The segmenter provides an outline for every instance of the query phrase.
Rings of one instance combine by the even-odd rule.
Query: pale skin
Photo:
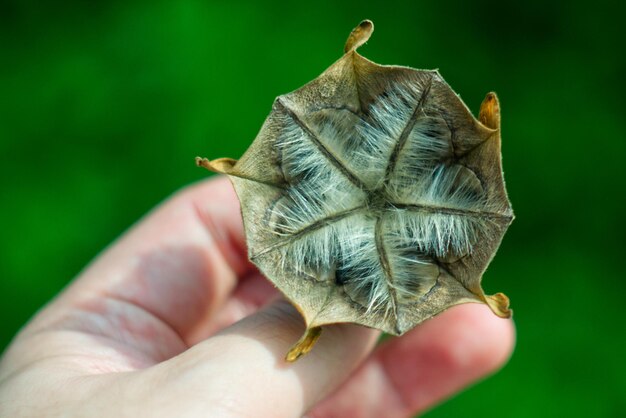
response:
[[[376,344],[379,332],[357,325],[328,325],[311,352],[294,363],[286,363],[283,356],[302,334],[305,325],[298,314],[247,259],[238,201],[227,179],[217,178],[184,189],[150,213],[94,260],[74,281],[27,324],[4,353],[0,363],[0,416],[15,417],[301,417],[408,417],[428,409],[467,386],[500,368],[509,357],[515,341],[512,321],[496,317],[485,305],[469,304],[454,307],[400,337]]]

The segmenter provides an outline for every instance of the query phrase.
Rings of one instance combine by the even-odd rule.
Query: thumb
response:
[[[154,396],[159,396],[161,406],[167,405],[166,398],[171,400],[172,411],[158,410],[165,416],[172,416],[170,412],[181,412],[181,398],[204,414],[233,417],[291,417],[300,416],[340,385],[371,351],[379,333],[361,326],[342,324],[325,327],[319,340],[311,352],[294,363],[285,362],[284,357],[291,346],[300,338],[305,328],[301,316],[288,302],[281,300],[194,346],[182,354],[143,372],[137,377],[152,382],[142,387],[150,387]],[[156,392],[154,382],[161,382]]]

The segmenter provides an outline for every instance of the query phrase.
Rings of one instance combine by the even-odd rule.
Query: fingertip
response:
[[[455,369],[476,368],[486,371],[493,370],[502,365],[507,361],[513,349],[515,338],[515,330],[511,320],[499,318],[492,313],[487,306],[480,304],[466,304],[454,307],[432,319],[425,322],[401,338],[390,343],[388,349],[396,353],[406,350],[413,350],[416,346],[428,351],[429,355],[436,355],[441,362]]]
[[[468,385],[496,371],[506,363],[512,353],[515,341],[515,332],[512,320],[496,317],[487,306],[479,304],[465,304],[454,307],[432,319],[425,322],[401,338],[390,341],[381,348],[379,355],[388,377],[403,399],[406,407],[411,413],[424,410]]]
[[[196,201],[205,201],[210,202],[220,198],[230,203],[235,203],[238,207],[238,201],[233,187],[227,176],[221,175],[214,175],[208,178],[189,185],[181,189],[177,194],[184,199],[190,199]]]
[[[236,193],[230,181],[227,176],[219,175],[188,186],[178,192],[172,200],[182,206],[189,205],[193,207],[197,218],[218,246],[222,255],[232,270],[240,277],[256,269],[248,259],[244,228],[241,213],[240,203]]]
[[[513,352],[516,338],[514,323],[510,318],[501,318],[495,315],[484,305],[475,304],[471,305],[469,303],[461,313],[465,314],[471,322],[476,334],[481,336],[480,341],[477,341],[475,346],[471,348],[475,357],[473,364],[477,366],[477,370],[486,375],[500,369],[507,363]],[[483,370],[478,370],[480,365]]]
[[[511,320],[496,317],[486,305],[478,304],[465,304],[453,308],[442,314],[440,320],[425,323],[422,332],[439,337],[434,339],[433,349],[447,357],[447,362],[451,368],[458,370],[474,371],[478,375],[484,375],[501,367],[509,358],[513,349],[515,338],[514,326]]]

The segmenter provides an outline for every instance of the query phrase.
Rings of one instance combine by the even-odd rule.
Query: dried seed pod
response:
[[[417,70],[405,67],[376,65],[355,51],[370,38],[374,25],[367,19],[351,32],[343,56],[317,78],[296,91],[277,98],[259,134],[240,160],[222,159],[211,161],[197,158],[198,165],[230,176],[240,199],[250,258],[299,310],[306,321],[307,331],[286,356],[291,362],[310,350],[319,336],[323,325],[347,322],[356,323],[399,335],[451,306],[468,302],[484,302],[499,316],[509,318],[508,299],[504,294],[485,295],[479,282],[514,216],[503,183],[500,149],[500,114],[497,96],[490,92],[482,103],[478,121],[436,71]]]

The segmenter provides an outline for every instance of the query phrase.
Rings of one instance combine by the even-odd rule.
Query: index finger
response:
[[[208,321],[236,286],[239,279],[257,271],[247,258],[244,234],[238,200],[230,183],[225,177],[217,177],[183,189],[154,209],[94,260],[74,283],[52,303],[30,326],[39,328],[57,320],[66,310],[87,305],[94,299],[108,298],[119,299],[137,306],[163,321],[185,339],[202,322]]]

